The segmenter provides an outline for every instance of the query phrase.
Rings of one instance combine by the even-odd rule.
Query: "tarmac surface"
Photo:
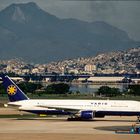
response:
[[[24,139],[31,140],[40,140],[44,139],[51,140],[55,139],[66,140],[72,139],[73,140],[91,140],[89,139],[95,140],[99,139],[104,140],[102,139],[111,140],[121,140],[119,139],[128,140],[140,140],[140,135],[132,134],[116,134],[115,131],[122,131],[122,130],[127,132],[130,128],[136,121],[136,117],[128,117],[110,116],[103,118],[96,118],[92,121],[67,121],[67,117],[55,117],[57,116],[49,117],[24,117],[27,113],[23,114],[23,116],[20,116],[21,112],[18,111],[13,109],[5,108],[0,108],[0,140],[26,140]],[[14,117],[9,117],[13,115],[13,114],[19,116],[18,118]]]

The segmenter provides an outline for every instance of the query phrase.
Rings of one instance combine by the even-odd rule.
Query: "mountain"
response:
[[[0,12],[0,59],[8,59],[17,57],[21,57],[26,60],[32,62],[39,63],[43,63],[71,58],[92,56],[98,53],[111,51],[122,50],[138,46],[139,42],[133,41],[135,40],[130,39],[127,33],[119,29],[104,22],[87,22],[74,19],[61,19],[49,13],[44,11],[38,7],[36,3],[30,2],[29,3],[19,4],[13,4],[9,6]]]

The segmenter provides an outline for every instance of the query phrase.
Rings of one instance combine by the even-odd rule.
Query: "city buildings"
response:
[[[37,74],[41,75],[45,75],[49,73],[62,74],[62,75],[67,74],[92,74],[90,75],[99,74],[128,74],[139,74],[140,72],[140,47],[136,48],[134,48],[126,51],[122,51],[107,53],[103,53],[98,55],[94,57],[82,58],[72,59],[61,61],[55,62],[51,62],[47,64],[31,64],[26,62],[21,59],[1,60],[0,61],[0,72],[3,73],[14,73],[18,75]]]

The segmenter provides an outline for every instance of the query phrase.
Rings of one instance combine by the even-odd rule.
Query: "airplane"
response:
[[[91,120],[95,118],[100,118],[111,115],[112,116],[137,116],[139,121],[140,115],[140,102],[136,101],[120,100],[69,100],[63,100],[37,99],[29,99],[25,93],[6,75],[4,75],[3,77],[2,75],[3,85],[7,92],[10,102],[7,103],[6,106],[13,107],[17,107],[19,111],[24,111],[40,115],[42,114],[45,115],[65,115],[69,116],[67,120],[74,120],[78,119],[83,120]]]

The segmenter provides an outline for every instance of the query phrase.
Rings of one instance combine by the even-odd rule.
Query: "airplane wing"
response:
[[[46,106],[40,105],[36,107],[40,107],[50,109],[62,110],[71,112],[75,112],[76,113],[80,111],[79,109],[76,109],[68,107],[56,106],[58,107],[54,106],[50,106],[48,107]]]

